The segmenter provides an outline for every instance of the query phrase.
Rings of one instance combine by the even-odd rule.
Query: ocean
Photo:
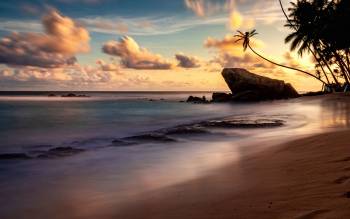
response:
[[[211,92],[73,92],[90,96],[88,97],[60,97],[67,92],[0,92],[0,156],[6,154],[22,154],[27,159],[0,159],[0,218],[96,218],[103,213],[116,211],[130,201],[137,199],[144,193],[159,189],[199,177],[228,163],[237,161],[244,156],[266,149],[266,145],[271,145],[322,131],[349,127],[350,108],[347,103],[335,102],[309,97],[301,99],[247,103],[194,104],[183,102],[190,95],[211,97]],[[55,94],[54,98],[47,96],[51,93]]]

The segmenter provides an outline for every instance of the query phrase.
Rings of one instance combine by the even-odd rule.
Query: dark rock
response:
[[[231,101],[233,96],[232,95],[232,94],[223,93],[219,92],[214,92],[212,95],[212,102],[227,102]]]
[[[90,97],[84,94],[76,95],[78,94],[71,93],[67,93],[69,94],[65,94],[60,97]]]
[[[350,198],[350,191],[349,191],[344,194],[346,198]]]
[[[318,91],[316,92],[308,92],[301,95],[302,96],[316,96],[323,95],[329,93],[329,92],[322,91]]]
[[[284,125],[284,121],[280,120],[270,120],[266,119],[250,120],[240,120],[236,119],[238,120],[222,120],[206,121],[199,124],[205,127],[222,128],[266,128],[283,126]]]
[[[124,146],[128,146],[137,144],[137,142],[124,141],[119,139],[116,139],[112,141],[112,145],[115,146],[121,146],[119,147]]]
[[[252,91],[248,90],[250,91],[246,91],[235,94],[232,98],[233,101],[240,101],[244,102],[255,101],[259,101],[264,99],[261,99],[261,97],[258,92]]]
[[[0,160],[18,160],[31,159],[31,157],[24,153],[3,153],[5,154],[0,154]]]
[[[139,135],[123,138],[120,140],[125,141],[133,141],[150,142],[175,142],[176,140],[167,136],[163,134],[154,133],[151,133],[147,134]]]
[[[202,97],[202,98],[194,96],[189,96],[186,102],[197,103],[209,103],[208,99],[207,101],[205,96]]]
[[[210,132],[201,127],[196,126],[192,125],[194,126],[180,126],[173,128],[172,128],[165,130],[165,134],[170,135],[182,135],[199,134],[206,134]]]
[[[62,157],[74,155],[78,153],[84,152],[86,150],[77,148],[69,147],[56,147],[51,149],[46,152],[39,155],[38,154],[38,158],[51,158]]]
[[[56,97],[57,95],[52,93],[47,96],[49,97]]]
[[[244,69],[236,68],[225,68],[222,72],[222,76],[223,76],[233,95],[232,99],[235,101],[256,101],[267,100],[282,99],[295,98],[300,96],[294,88],[289,84],[281,80],[272,79],[267,77],[262,76],[251,73]]]
[[[77,97],[77,95],[73,93],[70,93],[62,95],[62,97]]]

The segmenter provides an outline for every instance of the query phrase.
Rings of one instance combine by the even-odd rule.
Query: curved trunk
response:
[[[270,60],[264,57],[255,51],[250,45],[249,43],[248,45],[249,49],[255,54],[261,58],[269,62],[278,66],[293,70],[301,72],[310,76],[318,80],[324,84],[328,84],[325,82],[321,79],[310,73],[303,70],[302,70],[295,68],[280,64]]]

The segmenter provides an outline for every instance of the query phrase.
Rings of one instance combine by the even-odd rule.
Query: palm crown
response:
[[[235,42],[235,43],[241,41],[243,41],[243,47],[244,51],[246,50],[249,45],[250,41],[250,38],[258,34],[255,29],[249,32],[246,32],[244,33],[238,30],[238,34],[237,34],[233,36],[238,38]]]

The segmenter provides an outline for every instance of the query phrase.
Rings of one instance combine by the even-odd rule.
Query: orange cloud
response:
[[[261,59],[257,55],[253,54],[248,51],[243,51],[242,47],[241,42],[234,42],[238,39],[231,35],[227,35],[222,39],[217,39],[210,37],[204,42],[204,46],[208,48],[214,48],[216,53],[215,57],[210,61],[209,69],[214,68],[212,69],[217,69],[219,64],[220,67],[226,67],[245,68],[249,70],[253,70],[270,69],[270,70],[275,68],[274,65]],[[251,45],[256,48],[260,48],[264,47],[264,43],[257,39],[251,39]]]
[[[74,54],[89,51],[89,32],[84,28],[75,23],[72,19],[61,15],[56,10],[51,10],[43,17],[42,22],[45,30],[45,34],[31,33],[14,33],[0,40],[0,63],[17,66],[33,66],[49,68],[55,68],[74,64],[76,61]]]
[[[52,9],[42,20],[46,34],[45,36],[38,39],[38,45],[42,44],[42,50],[45,46],[49,51],[56,52],[66,54],[73,54],[81,52],[88,52],[90,48],[89,45],[90,38],[89,33],[86,29],[80,26],[76,23],[71,18],[60,15],[58,11]]]
[[[237,38],[235,38],[233,34],[228,34],[222,39],[217,39],[210,37],[207,38],[204,43],[204,46],[208,48],[213,48],[225,53],[235,56],[243,56],[244,52],[242,47],[241,42],[236,42]],[[252,47],[257,48],[263,48],[265,44],[261,41],[255,38],[251,39],[251,43]]]
[[[231,30],[237,30],[238,28],[242,28],[247,30],[252,29],[255,25],[255,20],[252,18],[248,18],[242,15],[239,11],[235,10],[233,10],[230,15],[229,20],[229,24],[228,24]]]
[[[101,70],[106,71],[112,71],[119,72],[119,65],[118,65],[115,63],[107,63],[104,61],[100,59],[95,62],[100,66]]]
[[[121,63],[124,66],[128,68],[141,69],[171,69],[174,65],[173,63],[167,60],[160,55],[152,53],[148,49],[140,47],[136,41],[132,38],[128,36],[124,36],[118,41],[110,41],[104,44],[102,48],[103,52],[110,55],[120,57]]]
[[[239,11],[232,11],[230,15],[229,22],[230,28],[234,30],[238,29],[243,23],[243,17]]]

